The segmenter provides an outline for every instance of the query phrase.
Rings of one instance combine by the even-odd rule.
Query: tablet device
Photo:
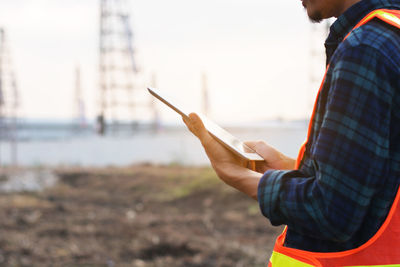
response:
[[[264,161],[264,159],[252,149],[246,145],[240,140],[232,135],[228,132],[204,116],[199,114],[202,120],[205,127],[212,136],[223,145],[236,154],[241,157],[247,160],[252,161]],[[155,97],[175,111],[181,115],[181,116],[188,117],[190,113],[180,107],[177,107],[171,100],[167,98],[163,95],[161,95],[160,91],[154,88],[148,88],[148,91]]]

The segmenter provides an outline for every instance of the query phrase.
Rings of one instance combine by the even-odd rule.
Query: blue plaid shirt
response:
[[[382,8],[391,9],[400,9],[400,0],[363,0],[350,8],[336,20],[325,43],[327,56],[330,67],[318,101],[310,138],[299,170],[269,170],[263,176],[258,187],[258,199],[262,213],[271,221],[272,225],[288,225],[285,246],[311,251],[326,252],[342,251],[358,247],[372,237],[381,226],[389,211],[400,183],[400,30],[376,19],[353,31],[346,40],[342,41],[357,23],[371,11]]]

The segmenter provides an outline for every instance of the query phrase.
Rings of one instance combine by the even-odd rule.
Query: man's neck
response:
[[[335,16],[335,17],[339,17],[342,14],[349,8],[355,4],[361,1],[362,0],[345,0],[344,2],[343,0],[343,4],[342,7],[338,10],[338,14],[336,15]]]

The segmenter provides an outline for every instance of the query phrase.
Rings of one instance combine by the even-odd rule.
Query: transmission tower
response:
[[[0,27],[0,140],[5,140],[10,142],[11,150],[10,161],[12,166],[17,166],[17,123],[19,102],[18,89],[9,46],[6,33],[4,29]]]
[[[138,117],[137,110],[143,106],[149,106],[148,98],[144,87],[139,89],[135,84],[138,74],[137,66],[135,60],[135,52],[132,44],[133,34],[131,28],[128,0],[100,0],[100,25],[99,68],[100,90],[100,110],[98,120],[100,124],[98,129],[100,133],[104,133],[106,122],[110,122],[114,125],[124,122],[128,122],[137,121]]]
[[[75,70],[75,93],[74,106],[75,112],[74,117],[74,131],[78,131],[82,130],[87,126],[85,108],[85,104],[82,93],[81,78],[81,73],[80,68],[78,65]]]

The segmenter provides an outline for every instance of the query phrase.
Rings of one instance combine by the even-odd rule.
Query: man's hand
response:
[[[189,119],[183,117],[183,120],[191,132],[198,137],[207,154],[214,169],[219,177],[227,184],[245,193],[255,199],[257,199],[257,191],[258,183],[262,175],[247,168],[248,164],[246,160],[240,158],[234,154],[213,138],[206,129],[203,123],[198,115],[194,113],[190,113]]]
[[[274,148],[263,141],[246,141],[244,143],[259,154],[263,159],[264,157],[265,162],[256,162],[255,169],[257,172],[264,173],[270,169],[287,170],[291,170],[295,168],[295,160],[283,154]]]

